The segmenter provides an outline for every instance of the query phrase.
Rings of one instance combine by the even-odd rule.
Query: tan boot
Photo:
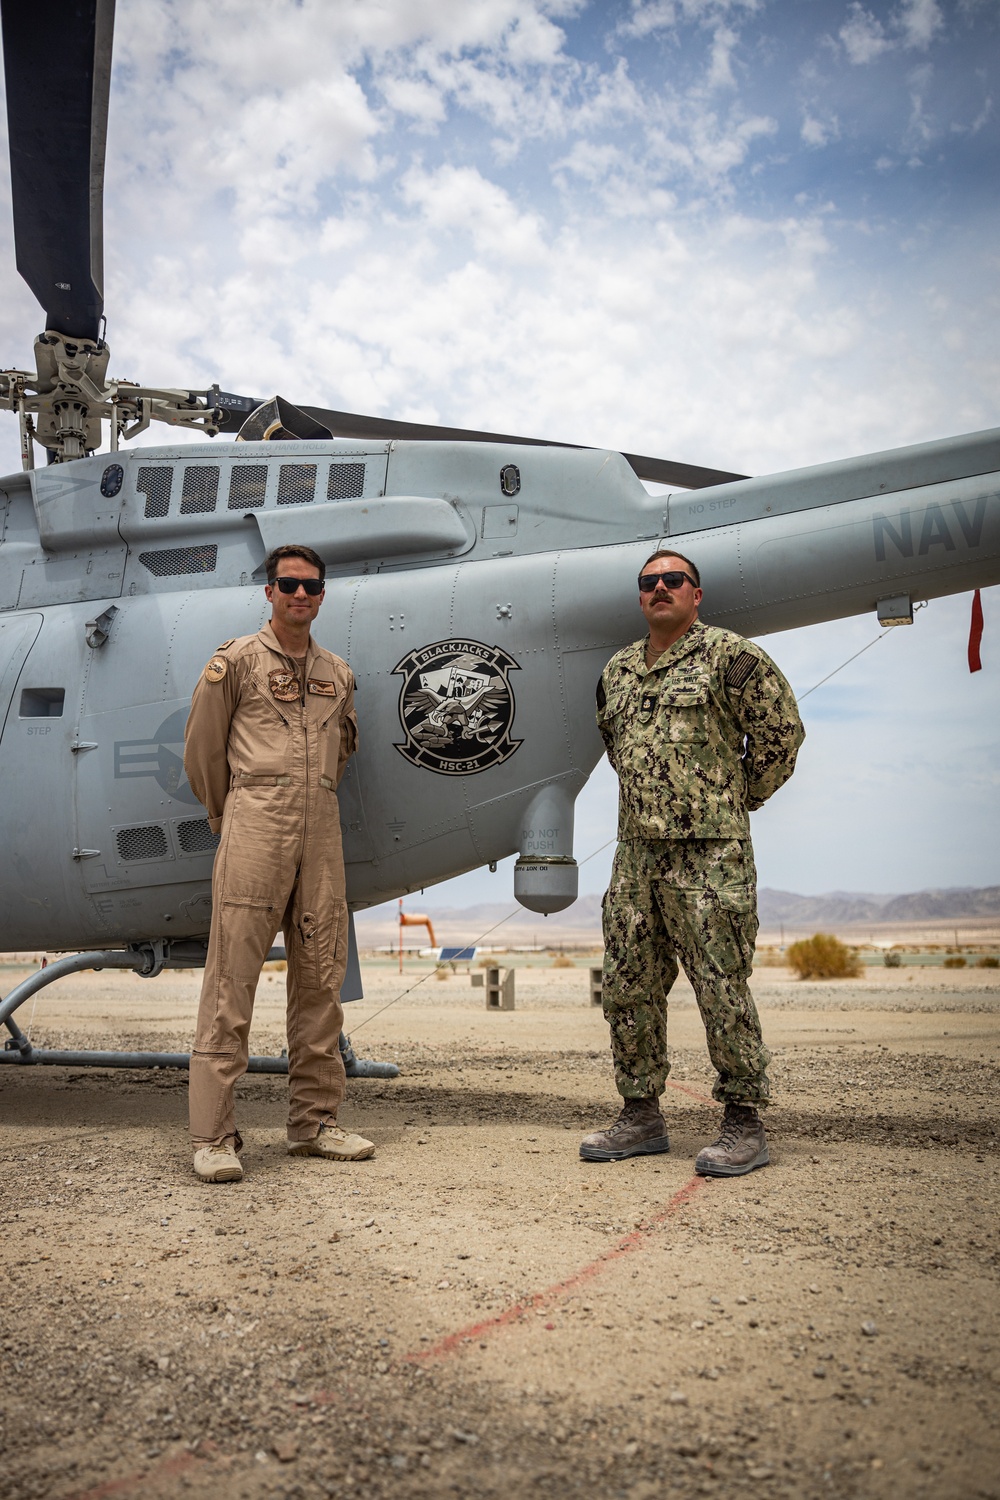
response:
[[[656,1095],[643,1099],[626,1099],[618,1119],[606,1130],[593,1133],[585,1137],[580,1146],[580,1157],[585,1160],[598,1161],[616,1161],[639,1155],[654,1154],[670,1151],[669,1141],[665,1124]]]
[[[318,1135],[308,1140],[288,1143],[289,1154],[300,1156],[317,1156],[332,1160],[349,1161],[369,1159],[375,1154],[375,1145],[359,1135],[347,1133],[335,1124],[321,1124]]]
[[[725,1107],[720,1137],[713,1143],[701,1150],[696,1159],[695,1172],[700,1175],[721,1176],[743,1175],[769,1163],[768,1144],[762,1119],[755,1107],[729,1103]]]
[[[193,1167],[195,1174],[203,1181],[215,1183],[241,1181],[243,1176],[243,1170],[232,1139],[228,1139],[220,1144],[202,1147],[194,1151]]]

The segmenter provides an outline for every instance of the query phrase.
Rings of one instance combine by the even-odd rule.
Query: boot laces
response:
[[[738,1113],[733,1109],[727,1109],[724,1114],[720,1135],[714,1145],[718,1147],[729,1148],[736,1144],[748,1130],[753,1129],[754,1121],[746,1117],[742,1112]]]

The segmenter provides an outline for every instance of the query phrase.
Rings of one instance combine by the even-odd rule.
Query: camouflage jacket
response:
[[[780,671],[760,647],[732,632],[697,621],[649,669],[645,665],[646,637],[617,653],[604,670],[598,688],[598,725],[619,781],[619,839],[748,838],[748,813],[760,807],[791,776],[804,732],[792,691]]]

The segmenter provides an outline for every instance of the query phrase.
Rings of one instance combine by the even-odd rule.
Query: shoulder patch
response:
[[[236,638],[230,638],[218,646],[216,651],[222,651],[233,645]]]
[[[598,711],[601,712],[605,709],[607,697],[602,676],[598,681],[596,692],[596,699]]]
[[[737,690],[742,689],[760,663],[760,659],[749,651],[741,650],[730,664],[726,671],[724,679],[726,685]]]
[[[228,662],[220,656],[216,655],[209,662],[204,670],[204,675],[207,680],[214,683],[219,682],[225,678],[228,668]]]

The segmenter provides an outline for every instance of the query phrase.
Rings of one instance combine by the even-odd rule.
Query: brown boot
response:
[[[726,1103],[720,1136],[715,1142],[701,1150],[696,1159],[695,1172],[700,1175],[717,1176],[733,1176],[746,1174],[769,1163],[769,1152],[763,1122],[757,1110],[752,1106]]]
[[[585,1160],[608,1162],[620,1160],[634,1156],[669,1152],[669,1141],[665,1124],[656,1095],[643,1099],[625,1099],[619,1117],[609,1128],[586,1136],[580,1146],[580,1156]]]

